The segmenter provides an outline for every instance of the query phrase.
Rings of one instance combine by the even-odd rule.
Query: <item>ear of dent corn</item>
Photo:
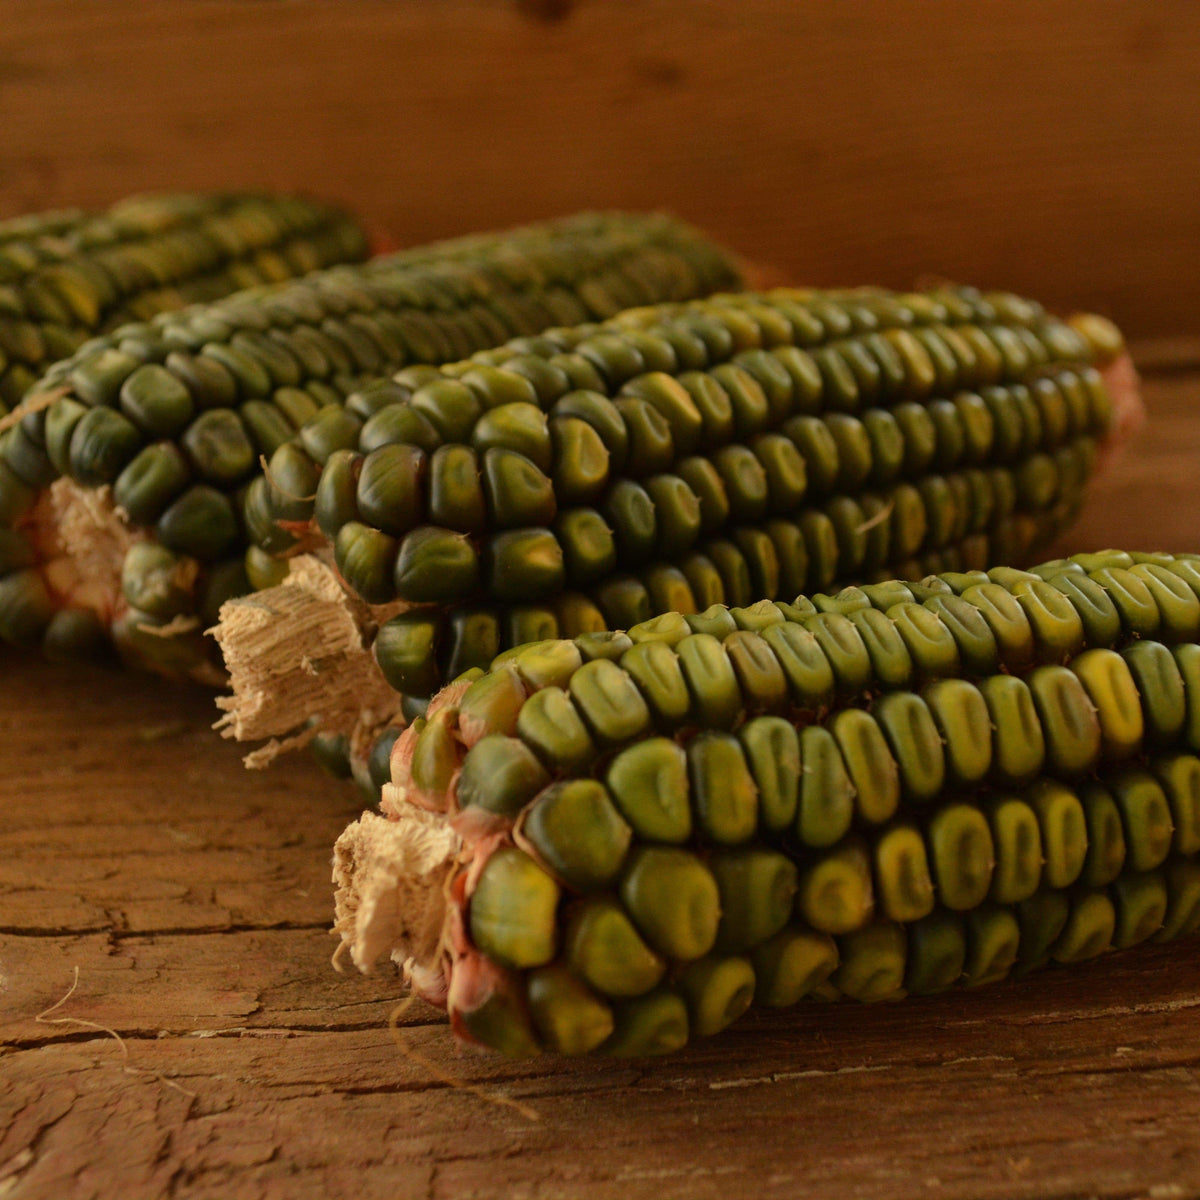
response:
[[[75,605],[53,575],[30,567],[24,548],[0,585],[0,635],[13,642],[43,641],[58,653],[113,620],[118,642],[131,658],[169,673],[211,673],[211,650],[198,631],[215,620],[220,602],[250,588],[242,566],[241,494],[258,472],[260,456],[273,456],[307,420],[316,422],[303,444],[313,446],[360,422],[380,396],[363,392],[361,415],[345,399],[370,378],[402,368],[420,380],[431,364],[457,358],[551,324],[606,317],[631,304],[690,296],[735,284],[736,272],[725,256],[688,227],[662,215],[587,214],[499,234],[465,238],[323,273],[287,285],[251,290],[210,306],[123,327],[51,369],[38,390],[65,389],[48,407],[36,407],[0,440],[0,524],[22,532],[38,524],[33,508],[41,488],[60,474],[89,489],[107,485],[131,524],[160,545],[155,556],[125,560],[118,595],[104,595],[98,603],[71,579],[84,601]],[[316,480],[280,464],[278,485],[301,499]],[[166,638],[149,635],[167,625],[190,634]]]
[[[66,211],[32,215],[0,223],[0,413],[14,407],[54,361],[70,357],[89,337],[127,322],[148,320],[154,314],[217,298],[245,287],[284,280],[319,268],[365,258],[368,248],[362,231],[347,215],[325,204],[298,197],[235,193],[149,195],[128,199],[101,213]]]
[[[637,309],[600,326],[552,330],[373,392],[372,412],[357,428],[317,418],[247,490],[243,518],[255,541],[247,565],[267,583],[280,577],[265,557],[309,546],[318,533],[332,542],[339,570],[350,587],[371,604],[403,603],[408,610],[386,622],[375,645],[381,669],[399,691],[415,696],[523,641],[635,624],[660,611],[692,612],[717,602],[736,606],[869,579],[1026,561],[1073,518],[1112,408],[1100,371],[1121,346],[1106,325],[1081,321],[1088,338],[1025,300],[961,288],[904,296],[869,290],[827,293],[786,290]]]
[[[428,888],[447,898],[440,931],[419,929],[405,909],[384,935],[418,993],[447,1005],[456,1034],[506,1052],[660,1054],[725,1027],[751,1005],[843,996],[870,1001],[973,985],[1200,928],[1200,556],[1109,552],[1046,563],[1028,572],[957,573],[691,616],[670,614],[629,630],[523,646],[447,688],[394,745],[384,818],[368,816],[339,842],[339,926],[361,968],[382,948],[372,922],[398,895],[428,922]],[[407,831],[443,838],[441,871],[410,855]]]

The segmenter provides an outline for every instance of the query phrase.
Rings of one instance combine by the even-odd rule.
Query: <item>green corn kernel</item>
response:
[[[549,768],[556,771],[570,773],[582,770],[596,755],[595,747],[583,722],[566,692],[559,687],[548,687],[534,693],[522,707],[517,724],[517,736],[533,749]]]
[[[900,782],[904,795],[916,803],[928,802],[941,793],[945,779],[945,763],[941,736],[929,709],[920,696],[910,692],[892,692],[879,697],[872,705],[871,714],[884,735],[899,770]]]
[[[809,725],[800,732],[801,775],[794,833],[802,845],[819,848],[833,845],[846,833],[854,817],[856,791],[837,740],[828,730],[819,725]]]
[[[534,463],[543,472],[550,471],[552,450],[550,433],[547,417],[535,403],[515,402],[488,409],[476,423],[470,433],[470,445],[481,455],[491,448],[500,448],[518,453]]]
[[[756,634],[741,630],[725,639],[723,647],[736,676],[745,708],[753,710],[771,710],[781,708],[787,697],[787,683],[780,665],[767,643]]]
[[[894,623],[905,643],[918,674],[927,679],[954,675],[960,670],[960,658],[957,645],[952,634],[933,612],[919,604],[899,604],[888,610],[887,615]]]
[[[938,595],[925,600],[924,605],[948,630],[958,649],[962,668],[966,674],[976,676],[990,674],[996,670],[1000,654],[996,639],[990,627],[976,608],[960,596]]]
[[[119,404],[123,413],[149,437],[169,439],[176,436],[186,428],[194,415],[195,407],[192,397],[186,386],[164,367],[153,363],[137,367],[125,380],[120,389]]]
[[[335,540],[335,559],[338,570],[349,586],[369,603],[385,603],[395,597],[394,573],[400,546],[395,538],[362,522],[352,521],[340,527]]]
[[[613,760],[606,775],[606,783],[617,806],[641,839],[676,844],[685,842],[691,836],[692,822],[689,792],[687,755],[678,744],[667,738],[656,737],[637,742],[621,751]]]
[[[421,526],[411,531],[400,541],[393,573],[394,596],[413,603],[450,601],[476,590],[480,575],[479,559],[474,546],[466,535],[434,526]]]
[[[509,736],[515,734],[520,711],[528,696],[527,691],[515,669],[494,669],[473,682],[461,698],[459,705],[459,729],[468,747],[488,733],[497,733]],[[383,660],[376,641],[376,653],[382,666]],[[392,623],[390,622],[379,631],[382,637]],[[385,675],[391,682],[391,676],[385,668]]]
[[[913,661],[895,625],[884,613],[872,606],[845,613],[855,627],[868,651],[876,684],[881,689],[899,688],[909,684],[913,676]],[[863,596],[862,590],[857,588],[852,590]]]
[[[1200,628],[1200,599],[1184,581],[1162,565],[1143,561],[1130,568],[1129,574],[1136,577],[1144,583],[1158,608],[1161,619],[1160,637],[1164,642],[1194,641]]]
[[[425,610],[414,610],[387,621],[378,631],[373,648],[375,659],[388,683],[400,693],[418,696],[431,696],[441,683],[441,677],[435,656],[436,643],[440,622]]]
[[[1065,891],[1048,889],[1039,891],[1017,905],[1016,914],[1020,931],[1017,970],[1022,974],[1049,962],[1054,948],[1069,918],[1071,904]]]
[[[691,700],[679,660],[670,647],[676,632],[672,629],[665,640],[644,640],[621,656],[620,666],[632,679],[650,707],[659,726],[672,727],[683,721],[690,711]],[[674,619],[678,619],[686,636],[688,626],[678,614],[668,614],[630,630],[631,637],[637,637],[639,630],[646,632],[648,626],[657,626],[669,629]]]
[[[1080,879],[1091,888],[1104,887],[1118,876],[1126,860],[1127,846],[1120,810],[1111,792],[1099,784],[1092,783],[1084,786],[1080,792],[1087,823],[1087,854]]]
[[[679,977],[679,986],[687,1004],[691,1031],[698,1036],[711,1036],[725,1029],[746,1011],[754,999],[755,977],[752,963],[747,958],[708,956],[690,964]]]
[[[1154,941],[1164,941],[1193,931],[1200,926],[1200,864],[1187,859],[1173,858],[1164,863],[1162,871],[1167,886],[1168,906],[1163,926],[1154,937]]]
[[[1084,626],[1086,642],[1091,647],[1110,648],[1121,638],[1122,628],[1120,613],[1106,590],[1081,571],[1072,569],[1055,574],[1048,579],[1051,586],[1064,594],[1075,609]]]
[[[557,944],[556,912],[560,891],[558,885],[525,853],[514,847],[500,847],[488,858],[469,900],[469,927],[472,940],[485,955],[504,966],[522,968],[542,966],[553,959]]]
[[[550,782],[549,777],[530,749],[519,739],[491,733],[476,742],[464,758],[457,788],[459,807],[475,806],[503,817],[515,817],[525,805]]]
[[[428,456],[417,446],[398,444],[384,446],[365,456],[360,465],[356,493],[357,507],[363,521],[387,534],[402,536],[422,521],[424,506],[424,480]]]
[[[987,703],[978,688],[963,679],[941,679],[929,684],[921,694],[943,743],[946,774],[954,784],[969,786],[980,782],[988,776],[992,760],[992,729]]]
[[[1127,659],[1109,649],[1097,648],[1086,651],[1071,660],[1070,668],[1079,678],[1096,712],[1100,730],[1102,757],[1109,762],[1120,761],[1132,757],[1140,750],[1144,732],[1143,714],[1139,694],[1143,690],[1130,669]],[[1183,707],[1182,680],[1179,684],[1179,717],[1182,724]],[[1169,654],[1164,650],[1168,663],[1173,664]]]
[[[790,621],[769,627],[761,635],[778,660],[787,679],[793,703],[804,708],[821,708],[833,698],[835,684],[834,669],[820,642],[812,631]]]
[[[535,969],[529,976],[526,987],[530,1014],[541,1040],[550,1051],[567,1055],[580,1055],[589,1053],[601,1045],[613,1032],[614,1022],[612,1010],[564,967],[551,966]]]
[[[555,639],[537,643],[514,647],[496,659],[497,663],[511,661],[526,686],[532,690],[547,687],[567,687],[574,674],[582,664],[583,659],[578,647],[568,640]]]
[[[614,897],[594,896],[578,902],[570,907],[565,930],[564,947],[566,961],[574,973],[604,995],[621,998],[642,995],[656,986],[666,973],[666,962],[644,942],[625,910]]]
[[[1150,760],[1150,767],[1168,799],[1174,828],[1172,846],[1174,853],[1191,856],[1200,850],[1200,759],[1193,755],[1178,753],[1158,755]]]
[[[618,874],[631,842],[633,831],[618,811],[604,785],[595,780],[577,779],[552,784],[540,793],[523,816],[518,833],[546,866],[567,886],[576,891],[590,891],[613,882]]]
[[[41,651],[49,661],[68,663],[88,662],[105,663],[112,659],[112,647],[107,630],[102,624],[100,617],[92,609],[66,608],[54,613],[42,634]]]
[[[773,832],[781,832],[791,827],[795,821],[799,803],[801,772],[800,736],[793,725],[781,717],[761,716],[747,721],[737,733],[758,791],[760,820],[764,828]]]
[[[1068,775],[1080,774],[1091,769],[1099,759],[1101,747],[1101,727],[1099,718],[1078,676],[1067,667],[1043,666],[1030,673],[1027,680],[1045,738],[1047,768]]]
[[[934,887],[930,875],[925,846],[919,831],[915,827],[903,824],[893,826],[880,835],[875,847],[875,894],[880,914],[892,920],[911,922],[926,916],[934,906]]]
[[[877,922],[843,935],[838,940],[840,962],[830,980],[841,993],[864,1002],[875,1002],[902,994],[907,952],[905,935],[901,926],[890,922]]]
[[[71,434],[68,454],[71,476],[79,483],[91,487],[113,482],[136,453],[142,448],[143,438],[136,426],[113,408],[92,408],[75,425]]]
[[[721,913],[715,949],[725,953],[742,953],[773,936],[786,925],[791,915],[798,884],[797,867],[793,861],[779,852],[760,847],[717,852],[709,859],[709,868],[716,879],[721,901]]]
[[[689,1033],[687,1008],[682,998],[674,992],[659,990],[615,1006],[615,1026],[613,1034],[601,1047],[601,1052],[617,1057],[628,1058],[675,1053],[686,1045]]]
[[[1135,706],[1140,702],[1138,716],[1144,718],[1147,741],[1153,747],[1175,744],[1187,720],[1187,696],[1182,675],[1170,650],[1161,643],[1142,639],[1122,650],[1120,656],[1131,677],[1129,684]]]
[[[69,448],[74,429],[89,410],[87,406],[65,396],[59,396],[46,411],[43,432],[46,453],[59,474],[68,474],[70,469]]]
[[[871,684],[871,660],[867,648],[854,624],[845,616],[835,613],[823,613],[804,621],[804,626],[813,636],[831,667],[838,691],[847,695],[857,694]]]
[[[1041,772],[1046,756],[1044,735],[1032,694],[1024,681],[1012,675],[995,675],[981,681],[980,690],[989,712],[993,734],[992,778],[1003,784],[1018,785],[1032,781]]]
[[[617,661],[631,648],[632,643],[627,634],[621,631],[603,630],[605,631],[581,635],[574,639],[574,643],[579,651],[583,660],[589,662],[598,660]]]
[[[439,711],[423,725],[415,743],[410,769],[412,780],[416,787],[431,797],[443,797],[449,794],[454,775],[461,762],[460,747],[454,735],[454,728],[457,722],[457,711],[451,707]]]
[[[964,919],[967,944],[967,953],[964,965],[964,983],[968,986],[977,986],[1005,979],[1016,962],[1019,954],[1021,933],[1018,919],[1008,910],[999,906],[985,905],[966,913]]]
[[[1072,901],[1066,922],[1052,952],[1054,960],[1060,963],[1080,962],[1097,956],[1111,947],[1116,926],[1116,914],[1114,906],[1108,896],[1100,892],[1083,893]]]
[[[591,425],[580,419],[572,417],[554,417],[549,424],[553,442],[552,479],[554,493],[561,507],[592,503],[599,499],[610,479],[611,460],[609,452],[601,437]]]
[[[594,735],[602,742],[618,744],[631,740],[647,729],[651,722],[649,708],[631,678],[614,663],[600,659],[585,664],[572,674],[569,687],[572,698]]]
[[[565,583],[563,551],[554,535],[548,529],[530,528],[503,531],[489,539],[484,556],[484,575],[490,594],[498,600],[513,602],[536,600],[559,591]]]
[[[56,607],[39,572],[31,567],[0,577],[0,639],[14,646],[36,645],[52,618]]]
[[[836,935],[860,928],[872,915],[875,904],[869,856],[864,846],[855,840],[842,844],[809,864],[800,873],[795,908],[797,918],[818,931]]]
[[[229,498],[215,489],[204,485],[196,485],[184,492],[161,514],[156,526],[157,536],[163,545],[181,554],[190,555],[205,562],[212,562],[229,553],[239,536],[238,521]]]
[[[758,824],[757,788],[738,741],[733,735],[707,730],[690,740],[686,750],[691,799],[697,826],[706,836],[721,845],[737,845],[752,837]]]
[[[342,526],[351,521],[357,521],[360,516],[356,499],[359,467],[364,457],[351,450],[338,450],[331,455],[327,461],[317,484],[314,511],[318,526],[327,538],[334,539]]]
[[[941,808],[930,820],[927,837],[938,901],[949,910],[962,911],[979,907],[989,894],[997,855],[988,819],[977,807],[964,803],[951,803]]]
[[[796,926],[789,926],[755,947],[750,956],[755,976],[755,1001],[767,1007],[783,1007],[795,1004],[821,987],[837,967],[838,961],[837,945],[831,936]]]
[[[181,558],[165,548],[149,542],[138,542],[130,547],[122,564],[121,575],[122,594],[127,602],[135,608],[156,618],[167,620],[185,611],[191,600],[196,571],[195,564]]]
[[[435,428],[444,442],[469,444],[471,431],[483,413],[483,406],[475,392],[464,382],[446,379],[425,383],[415,391],[410,400],[411,406]]]
[[[491,448],[483,456],[483,486],[491,521],[496,529],[547,525],[555,519],[557,507],[552,481],[530,460],[523,455],[510,450]]]
[[[932,994],[949,988],[960,980],[966,963],[967,946],[963,920],[958,914],[936,909],[925,917],[907,927],[907,949],[904,988],[907,993],[915,995]]]
[[[1025,612],[1034,635],[1035,653],[1038,661],[1048,663],[1060,662],[1080,652],[1085,644],[1085,632],[1081,618],[1068,598],[1048,583],[1039,579],[1020,579],[1013,585],[1012,594]]]
[[[1127,861],[1134,870],[1142,871],[1151,870],[1162,864],[1170,850],[1174,830],[1170,805],[1161,784],[1148,772],[1131,767],[1109,775],[1106,780],[1121,815],[1127,847]]]
[[[1169,904],[1166,881],[1160,872],[1153,871],[1123,876],[1114,881],[1110,889],[1110,897],[1113,902],[1116,915],[1113,942],[1115,948],[1124,949],[1150,939],[1163,927]]]
[[[879,724],[869,713],[857,708],[845,708],[836,713],[828,725],[836,742],[855,794],[855,810],[861,819],[876,824],[888,820],[897,810],[901,796],[899,767],[891,753]]]
[[[1032,664],[1034,657],[1034,635],[1025,611],[1013,596],[998,584],[989,583],[970,587],[962,593],[962,599],[975,607],[991,629],[999,651],[1000,665],[1011,672],[1022,671]]]
[[[476,454],[470,447],[452,444],[435,448],[429,460],[428,501],[430,519],[437,524],[466,533],[479,534],[488,529],[487,503],[482,486],[480,465]]]
[[[1123,630],[1128,634],[1144,637],[1152,637],[1158,633],[1161,622],[1161,614],[1152,594],[1144,581],[1122,566],[1106,566],[1089,572],[1089,577],[1103,588],[1119,612]]]
[[[726,728],[732,726],[742,712],[742,697],[732,664],[722,645],[716,638],[706,634],[693,634],[679,641],[675,647],[692,702],[692,713],[697,724],[703,728]]]
[[[999,904],[1015,904],[1033,895],[1041,883],[1043,860],[1041,830],[1036,813],[1025,801],[1015,795],[1001,794],[992,797],[985,807],[994,850],[995,864],[991,878],[990,899]]]
[[[671,847],[638,847],[631,852],[619,889],[622,901],[637,927],[652,947],[670,959],[685,963],[707,954],[715,944],[720,912],[719,892],[713,875],[698,857],[684,850]]]
[[[1086,856],[1087,838],[1086,819],[1082,805],[1076,794],[1063,784],[1046,778],[1037,781],[1028,790],[1025,798],[1037,815],[1045,860],[1042,879],[1047,886],[1057,888],[1069,887],[1080,876]]]

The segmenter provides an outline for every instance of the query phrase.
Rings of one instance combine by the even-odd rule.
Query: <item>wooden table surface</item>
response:
[[[509,1062],[455,1050],[439,1013],[417,1005],[403,1016],[403,1054],[386,1029],[398,988],[394,975],[340,977],[331,968],[329,848],[360,802],[300,757],[257,775],[241,769],[238,748],[211,733],[212,697],[141,678],[76,672],[6,655],[0,667],[0,1198],[153,1197],[521,1197],[631,1200],[636,1197],[1195,1197],[1200,1191],[1200,942],[1145,948],[979,991],[879,1006],[817,1006],[749,1016],[725,1034],[666,1061]],[[1186,348],[1146,349],[1149,427],[1097,485],[1081,521],[1059,548],[1200,548],[1200,369]]]

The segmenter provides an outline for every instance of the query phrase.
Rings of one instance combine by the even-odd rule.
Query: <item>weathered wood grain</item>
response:
[[[216,1200],[520,1197],[541,1200],[781,1197],[989,1200],[1188,1198],[1200,1192],[1200,943],[1145,948],[987,989],[870,1008],[814,1005],[783,1013],[752,1013],[727,1033],[665,1062],[510,1062],[456,1050],[438,1013],[417,1004],[402,1015],[404,1054],[386,1030],[397,989],[392,975],[339,977],[331,968],[329,848],[359,805],[355,794],[296,757],[260,774],[241,769],[238,748],[207,729],[215,714],[208,694],[120,674],[84,674],[3,655],[0,662],[0,1189],[2,1200],[72,1200],[177,1196]],[[1148,381],[1149,426],[1100,482],[1063,552],[1108,544],[1200,548],[1200,372],[1158,370]],[[502,1101],[515,1100],[537,1112],[535,1121]],[[447,1085],[447,1074],[486,1093]]]
[[[438,3],[203,0],[153,5],[134,0],[5,0],[0,6],[0,215],[62,203],[103,203],[134,189],[260,184],[317,190],[351,204],[400,240],[413,241],[593,206],[669,206],[740,249],[811,283],[910,283],[929,273],[1026,291],[1062,308],[1098,307],[1137,333],[1196,332],[1200,276],[1193,268],[1200,237],[1200,106],[1200,7],[1186,0],[1101,5],[1020,0],[849,0],[832,6],[789,0],[531,0],[442,0]]]

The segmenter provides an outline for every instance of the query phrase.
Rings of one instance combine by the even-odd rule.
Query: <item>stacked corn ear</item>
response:
[[[245,532],[240,513],[261,464],[306,428],[307,445],[360,426],[381,394],[357,390],[374,377],[398,371],[420,381],[431,366],[555,324],[604,318],[631,304],[686,298],[737,284],[737,274],[729,259],[689,227],[662,215],[588,214],[485,237],[477,236],[310,275],[301,281],[245,291],[214,304],[123,326],[51,368],[19,423],[0,439],[0,520],[6,542],[0,565],[0,637],[14,643],[39,643],[58,657],[104,646],[110,629],[126,660],[170,674],[211,677],[213,648],[202,636],[222,601],[251,587],[243,566]],[[107,579],[89,579],[78,561],[51,563],[56,526],[43,489],[59,476],[84,489],[107,489],[123,520]],[[308,487],[279,468],[280,483]],[[392,383],[383,398],[391,399],[404,385]]]
[[[0,246],[15,242],[37,242],[41,239],[60,237],[81,223],[88,216],[84,210],[73,208],[30,213],[0,220]]]
[[[0,223],[0,413],[13,408],[53,362],[69,357],[95,333],[258,284],[287,279],[321,267],[364,259],[368,250],[363,232],[347,215],[326,205],[297,197],[235,193],[151,195],[129,199],[102,213],[65,211],[31,215]]]
[[[1029,572],[1006,568],[881,583],[774,604],[665,615],[623,633],[602,633],[520,647],[445,689],[394,746],[384,817],[368,814],[340,839],[338,926],[360,968],[388,948],[420,995],[447,1006],[456,1034],[507,1053],[660,1054],[725,1028],[753,1003],[781,1007],[807,996],[874,1001],[980,983],[1196,930],[1200,911],[1200,556],[1109,552],[1050,562]]]
[[[406,608],[383,624],[374,645],[379,668],[397,691],[415,699],[520,642],[632,626],[659,612],[695,613],[715,603],[736,606],[851,582],[1025,561],[1073,518],[1113,409],[1101,372],[1121,351],[1120,333],[1097,317],[1066,324],[1019,297],[941,287],[926,293],[774,291],[633,310],[601,326],[551,330],[443,368],[402,375],[362,394],[370,412],[323,414],[272,457],[269,473],[246,489],[245,523],[256,543],[249,556],[251,577],[267,584],[287,570],[264,559],[331,541],[340,576],[367,603]]]

